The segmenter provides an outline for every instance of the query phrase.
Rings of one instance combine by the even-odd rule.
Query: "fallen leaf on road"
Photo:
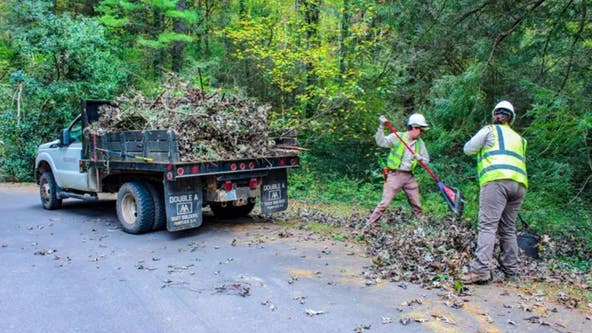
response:
[[[436,319],[444,322],[449,324],[456,325],[456,324],[452,319],[448,318],[445,316],[441,314],[431,314],[432,317],[436,318]]]
[[[364,330],[368,330],[372,327],[371,326],[370,324],[364,324],[357,326],[354,330],[354,332],[360,333],[364,331]]]
[[[314,316],[327,313],[325,311],[319,310],[320,311],[310,309],[306,309],[305,312],[308,316]]]
[[[142,264],[138,264],[137,266],[136,264],[136,268],[139,270],[147,270],[151,271],[156,270],[158,269],[156,267],[152,267],[146,266]]]
[[[293,298],[294,300],[298,300],[300,304],[304,304],[305,302],[306,296],[298,296]]]
[[[249,296],[251,287],[248,284],[237,282],[229,284],[224,284],[221,286],[216,287],[215,290],[219,293],[236,294],[243,297]]]
[[[34,255],[39,255],[43,256],[55,253],[58,250],[50,249],[41,249],[43,250],[39,250],[35,252],[34,251]]]

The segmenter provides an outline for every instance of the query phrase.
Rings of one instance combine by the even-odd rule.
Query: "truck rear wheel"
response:
[[[249,201],[246,205],[240,206],[233,206],[229,203],[225,207],[220,203],[213,203],[209,205],[212,211],[217,218],[224,219],[231,219],[246,216],[252,211],[255,205],[255,201]]]
[[[164,202],[164,198],[163,187],[161,184],[151,183],[145,183],[146,186],[150,193],[153,200],[154,206],[154,222],[151,230],[163,230],[166,226],[166,211]]]
[[[155,215],[154,201],[148,188],[144,183],[132,181],[134,182],[128,182],[122,185],[118,192],[116,206],[118,218],[124,231],[128,233],[135,234],[143,233],[152,230],[154,222],[154,213]]]
[[[43,207],[48,210],[53,210],[61,207],[62,203],[62,199],[59,199],[57,195],[57,189],[58,187],[52,172],[50,171],[46,171],[41,175],[40,182],[40,197]]]

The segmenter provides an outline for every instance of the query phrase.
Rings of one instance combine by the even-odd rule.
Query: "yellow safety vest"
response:
[[[505,179],[510,179],[522,184],[527,188],[528,184],[527,174],[525,160],[527,141],[518,134],[507,125],[490,125],[495,143],[492,147],[482,148],[478,154],[478,162],[477,167],[480,186],[490,181]]]
[[[396,170],[400,167],[405,149],[406,149],[399,139],[391,149],[387,158],[387,166],[389,169]],[[415,143],[413,148],[416,153],[418,153],[418,149],[419,145],[418,145],[421,139],[419,137]],[[414,171],[417,165],[417,160],[413,158],[412,167],[412,171]],[[400,137],[407,143],[407,132],[404,132]]]

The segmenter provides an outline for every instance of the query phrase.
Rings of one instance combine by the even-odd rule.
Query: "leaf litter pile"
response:
[[[257,104],[249,99],[217,92],[207,93],[201,89],[192,87],[188,82],[172,76],[163,87],[160,93],[154,98],[148,97],[136,90],[131,90],[115,99],[116,106],[101,106],[99,119],[89,127],[88,132],[100,135],[110,131],[171,129],[176,133],[179,155],[182,161],[199,161],[278,156],[293,152],[294,146],[278,145],[272,136],[280,130],[274,129],[268,121],[270,106]]]
[[[389,210],[383,215],[381,229],[376,235],[363,237],[367,243],[367,250],[373,262],[370,272],[364,273],[370,284],[384,279],[397,282],[402,281],[415,283],[427,288],[441,288],[452,289],[473,256],[477,241],[477,232],[469,219],[461,219],[450,217],[440,221],[431,218],[421,221],[402,212],[402,208]],[[592,256],[584,244],[568,237],[555,237],[541,236],[538,247],[540,258],[535,260],[520,251],[519,275],[522,281],[559,283],[574,286],[592,291],[592,272],[575,270],[554,258],[572,256],[577,253],[585,260],[590,260]],[[306,223],[312,222],[350,229],[354,236],[361,236],[366,217],[357,213],[345,218],[336,217],[322,212],[298,209],[298,218]],[[494,273],[494,281],[502,281],[503,275],[498,268]],[[563,301],[557,299],[564,304],[575,301],[572,299]],[[496,243],[496,255],[500,247]],[[493,267],[499,267],[496,260]],[[290,220],[295,217],[283,217]]]

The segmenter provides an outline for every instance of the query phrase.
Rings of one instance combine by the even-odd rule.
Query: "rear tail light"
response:
[[[224,190],[227,192],[231,191],[233,187],[232,182],[230,181],[225,181],[224,186]]]
[[[256,189],[258,185],[258,181],[257,178],[251,178],[249,182],[249,187],[252,189]]]

